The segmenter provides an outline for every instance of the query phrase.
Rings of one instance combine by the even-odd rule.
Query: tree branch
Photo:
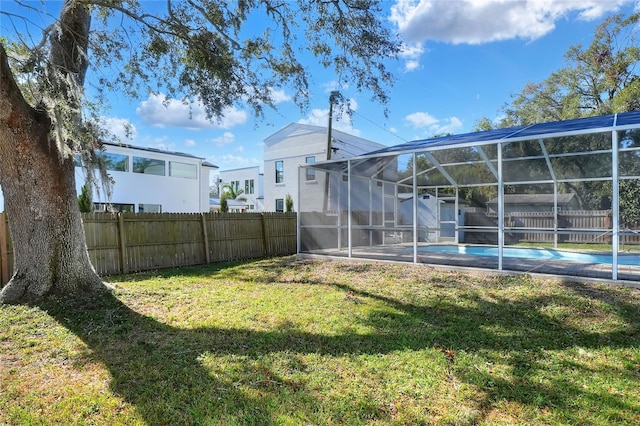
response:
[[[1,127],[10,128],[14,128],[14,122],[18,116],[30,116],[37,122],[48,126],[50,123],[44,111],[38,110],[30,106],[23,96],[15,79],[8,62],[8,57],[4,45],[0,42],[0,119]]]

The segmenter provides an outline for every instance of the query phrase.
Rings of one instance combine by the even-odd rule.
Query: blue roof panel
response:
[[[623,126],[636,125],[640,124],[640,111],[631,112],[622,114],[618,114],[617,119],[616,126]]]
[[[542,137],[546,135],[555,135],[593,129],[611,128],[615,125],[619,126],[640,125],[640,111],[592,117],[546,123],[541,123],[525,126],[499,129],[455,135],[445,136],[428,139],[416,140],[370,152],[365,155],[387,154],[447,147],[453,148],[457,145],[479,144],[492,141],[526,138]]]
[[[433,138],[412,141],[378,150],[369,153],[366,155],[375,154],[401,152],[416,150],[420,150],[439,147],[448,147],[458,145],[480,142],[504,139],[523,129],[531,126],[519,126],[519,127],[496,129],[485,131],[454,135],[444,136]]]
[[[546,123],[535,124],[519,132],[513,136],[519,138],[523,137],[538,136],[548,134],[554,134],[584,130],[612,127],[614,122],[614,115],[608,115],[606,116],[600,116]]]

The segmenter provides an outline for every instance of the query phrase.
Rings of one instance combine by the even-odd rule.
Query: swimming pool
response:
[[[503,249],[503,257],[566,261],[590,263],[608,264],[612,264],[612,255],[602,254],[593,254],[564,251],[552,249],[530,248],[517,248],[507,247]],[[498,257],[498,248],[490,246],[441,245],[418,246],[418,253],[458,254],[478,256]],[[626,255],[618,254],[618,265],[629,265],[640,266],[640,255]]]

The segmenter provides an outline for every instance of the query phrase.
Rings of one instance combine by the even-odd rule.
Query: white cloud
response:
[[[571,13],[577,13],[578,19],[585,20],[594,20],[602,18],[605,14],[617,11],[622,5],[632,3],[634,0],[500,0],[460,0],[452,1],[430,0],[399,0],[391,9],[391,21],[395,23],[406,41],[411,44],[422,43],[427,39],[456,44],[478,44],[516,38],[531,40],[544,36],[555,28],[555,22]]]
[[[196,141],[192,139],[187,139],[184,141],[184,145],[188,147],[193,147],[197,145]]]
[[[284,91],[285,90],[277,90],[272,88],[270,91],[271,96],[275,104],[278,104],[290,101],[291,100],[291,96],[287,95]]]
[[[275,105],[291,101],[292,97],[286,93],[284,89],[277,89],[269,86],[268,91],[268,95],[271,99],[272,103]],[[244,89],[246,94],[242,96],[243,101],[248,101],[253,95],[254,97],[256,93],[254,88],[250,86],[245,86]]]
[[[423,134],[428,137],[431,137],[435,135],[450,134],[454,134],[463,127],[462,121],[458,118],[454,116],[448,118],[440,119],[433,116],[426,112],[416,112],[405,117],[405,122],[412,126],[413,128],[423,130]]]
[[[228,154],[221,156],[212,156],[207,158],[207,160],[218,166],[223,170],[253,166],[262,166],[262,160],[255,158],[250,158],[232,155],[233,154]]]
[[[329,109],[314,109],[310,112],[309,117],[298,120],[298,123],[303,124],[313,125],[320,126],[327,126],[328,121]]]
[[[142,142],[144,147],[145,146],[151,146],[160,144],[164,144],[168,139],[168,135],[165,135],[157,137],[152,137],[146,136],[144,137]]]
[[[453,116],[448,118],[442,119],[440,124],[435,128],[434,134],[454,134],[464,126],[462,122],[458,117]]]
[[[343,83],[341,83],[335,80],[332,80],[322,85],[325,93],[330,93],[333,91],[343,91],[348,89],[350,85]]]
[[[422,112],[415,112],[405,117],[405,121],[411,124],[413,127],[418,129],[426,127],[431,126],[439,122],[439,120],[428,113]]]
[[[328,126],[329,108],[324,109],[313,109],[308,117],[303,119],[298,120],[298,123],[326,127]],[[332,124],[332,128],[338,130],[351,134],[355,136],[360,136],[361,131],[353,127],[349,119],[346,115],[339,119],[334,115]],[[357,102],[353,99],[350,100],[351,108],[355,111],[358,107]]]
[[[149,148],[153,148],[165,151],[176,151],[176,147],[175,143],[167,143],[169,144],[163,143],[155,143],[157,144],[148,145]]]
[[[220,147],[225,146],[231,144],[235,141],[235,136],[233,133],[229,132],[225,132],[224,134],[211,140],[216,146]]]
[[[153,137],[145,136],[142,140],[137,143],[140,146],[158,149],[168,151],[177,151],[176,142],[169,142],[169,137],[166,135],[158,137]]]
[[[179,127],[195,130],[198,129],[227,129],[237,125],[244,124],[247,120],[247,115],[245,111],[239,110],[234,107],[227,108],[223,113],[223,117],[217,122],[212,122],[207,119],[205,110],[200,102],[189,103],[178,100],[172,99],[165,101],[164,95],[158,94],[151,94],[147,100],[141,102],[137,108],[136,112],[146,124],[157,127],[164,127],[168,126]]]
[[[420,63],[419,60],[411,59],[413,60],[407,60],[405,63],[405,72],[409,72],[417,70],[422,68]]]
[[[100,117],[99,122],[100,126],[114,136],[118,141],[123,142],[135,139],[137,135],[136,127],[126,118],[110,117]]]
[[[419,44],[410,45],[402,44],[401,50],[399,54],[400,58],[405,59],[405,67],[404,71],[409,72],[421,69],[422,67],[420,63],[419,59],[424,52],[424,47]]]

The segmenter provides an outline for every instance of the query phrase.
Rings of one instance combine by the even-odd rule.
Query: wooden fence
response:
[[[575,243],[611,243],[611,210],[594,210],[592,211],[560,211],[557,216],[558,227],[561,231],[559,238],[560,242]],[[554,214],[550,212],[521,212],[508,214],[505,220],[505,225],[515,230],[519,228],[532,229],[554,229]],[[517,234],[517,240],[531,242],[546,242],[553,241],[553,235],[532,231]]]
[[[296,253],[296,213],[215,213],[175,214],[171,213],[149,214],[121,213],[91,213],[82,215],[89,255],[96,270],[100,275],[120,274],[139,271],[227,261],[268,257]],[[8,282],[13,270],[13,251],[8,229],[8,220],[5,213],[0,213],[0,286]]]
[[[562,211],[557,214],[558,228],[558,238],[560,242],[573,243],[611,243],[612,233],[611,210],[593,210],[589,211]],[[509,243],[514,244],[520,242],[554,242],[554,216],[553,212],[510,212],[505,215],[504,224],[508,231]],[[467,212],[465,216],[465,226],[482,226],[497,227],[497,214],[493,213],[473,212]],[[640,233],[635,227],[631,229],[624,228],[620,230],[620,244],[640,244]],[[483,236],[480,233],[471,234],[468,242],[472,242],[471,237]],[[497,239],[496,231],[488,232],[495,239]]]

